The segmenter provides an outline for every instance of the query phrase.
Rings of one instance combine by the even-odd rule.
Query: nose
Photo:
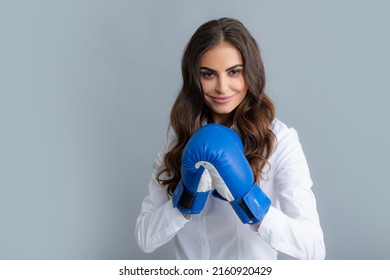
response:
[[[228,92],[229,86],[228,77],[222,76],[222,75],[218,77],[218,80],[216,84],[216,88],[215,89],[218,94],[226,94]]]

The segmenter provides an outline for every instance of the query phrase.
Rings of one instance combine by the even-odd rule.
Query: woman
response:
[[[307,163],[298,138],[296,131],[275,118],[275,110],[270,98],[264,93],[265,77],[263,64],[257,43],[246,28],[239,21],[229,18],[208,21],[198,28],[187,45],[182,60],[182,70],[183,86],[172,108],[168,136],[154,164],[154,172],[149,184],[149,192],[142,204],[142,208],[136,223],[136,239],[141,249],[145,252],[153,251],[173,238],[174,249],[177,259],[276,259],[280,256],[297,259],[325,259],[325,250],[322,231],[316,207],[316,201],[311,188],[312,184]],[[183,151],[197,132],[208,123],[214,123],[233,129],[242,141],[243,152],[253,174],[254,181],[261,187],[262,192],[272,203],[266,210],[266,214],[254,223],[243,222],[239,216],[225,200],[207,193],[198,211],[185,211],[177,201],[178,186],[183,189],[182,174],[182,163]],[[210,182],[210,177],[205,171],[199,182],[199,186],[208,185],[208,191],[216,184]]]

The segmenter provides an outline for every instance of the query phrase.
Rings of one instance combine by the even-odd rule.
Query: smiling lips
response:
[[[209,98],[213,100],[215,103],[220,104],[225,104],[232,100],[234,96],[233,94],[232,96],[224,97],[215,97],[209,96]]]

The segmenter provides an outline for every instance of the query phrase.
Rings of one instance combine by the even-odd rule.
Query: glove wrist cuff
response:
[[[181,180],[177,186],[172,196],[173,206],[178,208],[183,214],[196,214],[200,213],[203,208],[208,196],[209,191],[205,192],[199,192],[193,193],[186,188]]]
[[[235,200],[230,203],[238,216],[243,223],[254,224],[260,222],[268,211],[271,204],[270,200],[257,184],[255,183],[247,194],[243,198]]]

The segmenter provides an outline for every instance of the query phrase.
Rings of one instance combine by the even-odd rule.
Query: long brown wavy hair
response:
[[[183,85],[173,105],[170,116],[170,125],[176,134],[176,138],[170,149],[164,156],[164,164],[159,170],[156,177],[159,182],[167,188],[168,193],[172,194],[181,178],[180,170],[183,150],[189,139],[202,125],[205,121],[212,122],[211,112],[205,103],[200,80],[200,58],[206,52],[223,41],[230,43],[238,49],[242,55],[244,66],[244,78],[248,87],[248,91],[244,99],[229,116],[229,121],[241,138],[244,146],[245,154],[255,176],[255,180],[259,181],[262,176],[262,172],[275,146],[276,138],[269,127],[275,116],[275,109],[271,99],[264,93],[265,81],[265,72],[257,42],[243,24],[238,20],[230,18],[222,18],[206,22],[198,28],[189,41],[184,51],[181,64]],[[163,177],[162,173],[168,175]]]

